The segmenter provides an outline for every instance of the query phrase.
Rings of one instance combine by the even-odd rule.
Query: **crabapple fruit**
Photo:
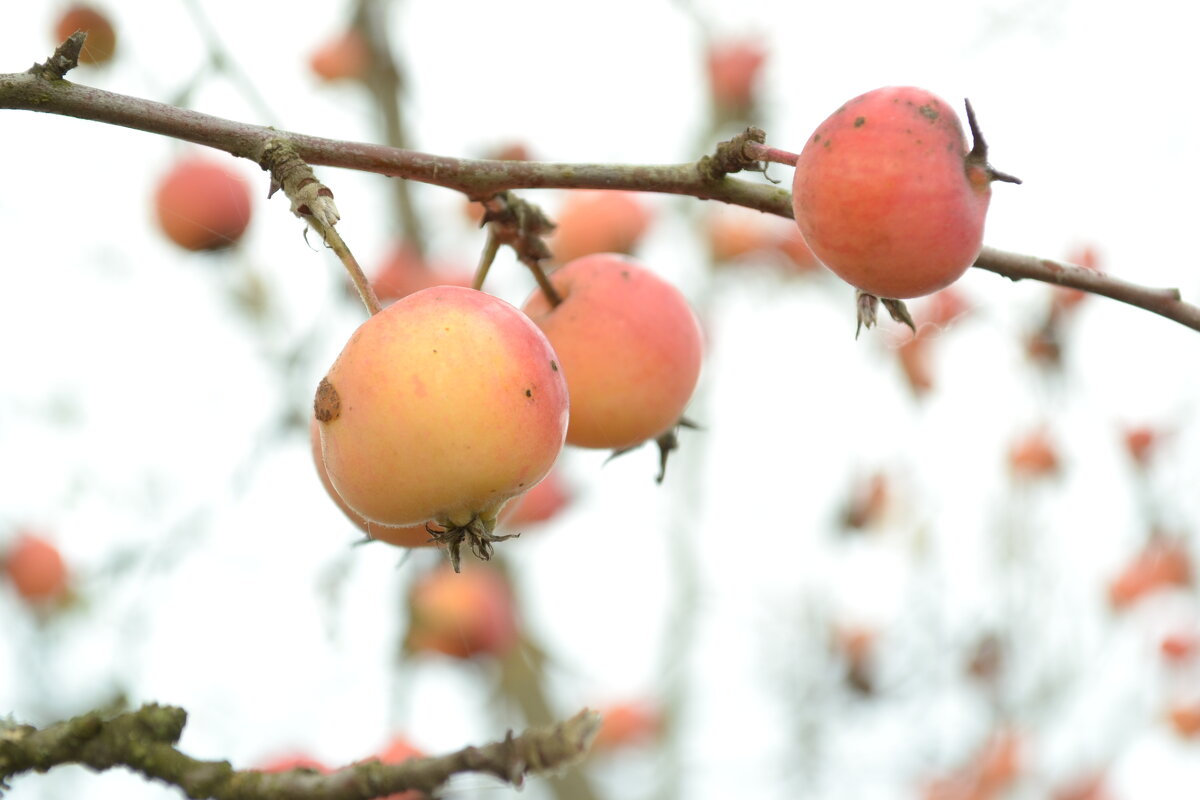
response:
[[[555,307],[539,288],[522,307],[546,335],[560,359],[572,401],[567,443],[586,448],[625,449],[661,435],[677,424],[698,382],[703,350],[700,324],[680,291],[636,261],[617,254],[607,253],[581,257],[557,269],[549,278],[563,300]]]
[[[313,73],[325,82],[362,79],[367,74],[370,58],[369,47],[363,36],[358,30],[348,29],[323,42],[310,56],[309,65]]]
[[[649,744],[663,733],[664,723],[663,713],[656,703],[646,700],[627,700],[610,704],[601,710],[601,725],[592,744],[591,752],[595,753],[608,752],[623,748]]]
[[[556,263],[563,264],[583,256],[603,252],[627,253],[633,250],[649,225],[652,216],[636,192],[608,190],[575,190],[568,195],[555,218],[556,227],[549,242]]]
[[[884,87],[853,98],[827,118],[808,139],[797,161],[793,187],[794,218],[814,254],[834,273],[862,291],[882,298],[910,298],[929,294],[956,281],[980,254],[992,180],[1017,180],[994,170],[986,162],[986,146],[967,105],[975,145],[968,152],[961,124],[949,104],[931,93],[915,87]]]
[[[319,425],[315,417],[310,419],[310,436],[312,453],[318,477],[329,496],[343,513],[350,520],[370,538],[400,547],[415,547],[433,545],[435,542],[426,524],[394,527],[371,522],[348,506],[334,488],[330,480],[322,457]]]
[[[559,470],[555,469],[530,490],[514,500],[505,508],[500,520],[503,525],[510,529],[525,525],[534,525],[545,522],[555,517],[573,501],[573,492],[566,482]]]
[[[177,162],[164,177],[157,189],[155,200],[157,219],[164,234],[177,245],[191,251],[217,250],[230,246],[242,236],[251,219],[251,194],[249,184],[242,176],[225,165],[204,157],[192,157]]]
[[[1108,588],[1109,602],[1116,611],[1129,607],[1144,597],[1172,587],[1186,587],[1192,585],[1193,571],[1191,555],[1186,546],[1179,538],[1155,532],[1145,544],[1110,582]]]
[[[54,603],[65,595],[68,587],[68,572],[63,558],[58,548],[46,538],[37,534],[27,532],[21,534],[4,555],[2,559],[3,570],[19,596],[32,604]]]
[[[710,92],[713,104],[719,115],[725,118],[744,118],[752,112],[756,104],[761,73],[767,55],[764,43],[758,37],[718,41],[711,44],[707,50],[706,62]]]
[[[412,586],[409,600],[410,622],[406,638],[406,648],[412,652],[435,652],[463,659],[482,654],[504,655],[516,644],[519,637],[512,594],[505,577],[496,569],[482,565],[457,575],[442,566],[420,577]]]
[[[398,299],[421,289],[437,285],[471,286],[473,278],[472,270],[459,268],[453,265],[430,264],[411,244],[400,242],[392,248],[380,268],[371,279],[371,284],[380,302],[386,302]]]
[[[551,344],[533,322],[513,306],[479,290],[443,285],[414,292],[366,320],[351,337],[318,388],[313,408],[320,427],[324,465],[337,494],[367,520],[393,526],[414,525],[431,520],[447,530],[434,536],[449,546],[451,559],[457,565],[459,546],[465,541],[481,559],[490,557],[496,517],[504,503],[530,489],[548,473],[562,448],[568,421],[567,387]]]
[[[116,36],[114,28],[108,17],[98,9],[86,4],[79,3],[71,6],[61,14],[55,27],[55,34],[58,42],[62,42],[77,31],[83,30],[87,35],[78,59],[81,64],[102,64],[111,60],[116,50]]]

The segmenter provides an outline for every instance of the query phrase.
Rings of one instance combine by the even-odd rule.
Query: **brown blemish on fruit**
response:
[[[559,368],[556,362],[552,360],[550,363],[552,371],[557,372]]]
[[[314,401],[314,415],[319,422],[327,423],[339,418],[341,410],[340,403],[340,397],[336,389],[327,378],[323,378],[317,389]]]
[[[866,118],[863,116],[858,116],[854,121],[853,126],[856,128],[863,126],[866,122]]]
[[[918,112],[923,116],[931,120],[936,122],[940,116],[940,112],[931,105],[926,104],[919,107]]]
[[[527,398],[531,398],[533,393],[532,394],[532,390],[527,388],[525,391],[525,395]]]

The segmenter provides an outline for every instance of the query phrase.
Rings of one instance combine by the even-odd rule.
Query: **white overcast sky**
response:
[[[195,756],[232,758],[240,766],[294,744],[335,763],[368,754],[400,723],[431,751],[494,739],[504,727],[476,711],[488,698],[470,672],[406,673],[400,690],[388,678],[398,588],[395,554],[345,556],[353,535],[316,487],[302,440],[253,456],[274,411],[318,382],[321,365],[299,386],[281,386],[265,367],[269,353],[309,330],[330,361],[359,319],[328,301],[342,283],[334,258],[307,244],[281,196],[267,202],[261,172],[244,164],[257,189],[255,216],[243,251],[227,262],[176,253],[154,230],[148,199],[156,176],[186,147],[146,134],[44,115],[0,113],[0,225],[6,243],[0,304],[0,535],[31,518],[53,529],[80,568],[98,570],[124,547],[136,565],[88,587],[103,598],[86,624],[39,650],[0,639],[0,711],[21,717],[98,702],[103,675],[124,674],[132,700],[181,704],[193,713],[182,745]],[[904,393],[881,331],[854,340],[850,290],[830,280],[793,294],[766,278],[710,282],[678,216],[656,227],[641,255],[708,309],[712,349],[700,400],[706,463],[689,463],[660,491],[648,451],[600,468],[600,457],[572,455],[567,466],[587,490],[562,527],[512,544],[536,629],[560,656],[563,710],[653,688],[661,676],[665,610],[673,591],[670,537],[694,543],[703,595],[693,660],[694,722],[685,738],[683,798],[792,797],[796,775],[779,776],[793,710],[770,677],[798,654],[786,648],[805,598],[883,624],[910,616],[914,576],[901,568],[907,544],[835,558],[814,538],[855,470],[883,464],[905,473],[930,536],[952,536],[939,557],[975,557],[1005,511],[1037,527],[1055,575],[1099,582],[1141,535],[1112,432],[1121,421],[1164,421],[1179,427],[1167,480],[1180,521],[1197,521],[1200,431],[1195,422],[1200,334],[1107,300],[1090,300],[1074,330],[1074,357],[1063,385],[1033,379],[1015,343],[1046,290],[973,270],[961,284],[982,310],[943,344],[940,394],[920,408]],[[1165,0],[1133,5],[1063,0],[869,2],[404,0],[395,15],[397,48],[413,84],[407,112],[416,148],[472,157],[491,145],[520,138],[545,160],[661,163],[694,160],[705,105],[698,17],[716,33],[761,33],[771,49],[764,94],[769,143],[792,150],[842,101],[883,84],[915,84],[976,108],[996,166],[1026,180],[994,189],[987,244],[1059,258],[1079,241],[1097,242],[1111,271],[1139,283],[1177,287],[1200,302],[1194,233],[1200,214],[1194,31]],[[365,96],[315,83],[306,56],[344,20],[346,3],[203,1],[204,15],[271,108],[270,119],[224,76],[205,77],[190,104],[203,112],[320,135],[363,140],[373,135]],[[897,704],[895,716],[827,740],[826,761],[852,777],[806,788],[806,797],[907,798],[916,762],[891,754],[917,735],[934,764],[980,724],[970,702],[942,693],[930,710]],[[115,91],[167,101],[197,74],[205,49],[183,0],[113,0],[122,56],[117,64],[71,77]],[[1152,796],[1190,798],[1200,776],[1161,729],[1128,739],[1111,733],[1125,721],[1083,715],[1075,735],[1057,730],[1038,769],[1063,773],[1123,742],[1115,778],[1127,797],[1143,797],[1153,774],[1172,775]],[[999,466],[1012,434],[1045,420],[1061,435],[1072,470],[1054,500],[1035,496],[1016,511]],[[340,231],[368,266],[382,255],[390,238],[385,179],[324,169],[344,216]],[[55,3],[12,3],[0,28],[0,72],[19,71],[49,55]],[[13,797],[173,797],[125,775],[22,777]],[[459,198],[440,189],[417,192],[438,254],[470,263],[483,239],[458,218]],[[259,332],[230,312],[225,290],[248,269],[261,277],[281,308],[280,321]],[[953,573],[931,597],[958,623],[987,605],[971,576]],[[1096,678],[1106,697],[1133,695],[1149,709],[1147,675],[1131,666]],[[528,285],[507,255],[497,265],[497,291],[518,302]],[[334,563],[351,572],[334,613],[320,593]],[[687,204],[655,197],[662,219]],[[557,195],[530,194],[553,208]]]

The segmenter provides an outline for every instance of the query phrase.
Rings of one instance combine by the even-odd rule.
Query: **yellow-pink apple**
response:
[[[561,450],[569,416],[566,385],[555,354],[543,333],[515,307],[486,293],[462,287],[440,286],[413,292],[370,318],[354,333],[318,388],[313,409],[320,426],[324,464],[337,494],[365,519],[391,526],[414,525],[431,520],[453,533],[466,529],[489,536],[504,502],[527,491],[548,473]],[[490,548],[467,539],[480,557],[490,556]],[[457,562],[457,550],[450,541],[452,558]]]

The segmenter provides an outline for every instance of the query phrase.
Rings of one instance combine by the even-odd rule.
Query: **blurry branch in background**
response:
[[[388,35],[390,27],[387,23],[388,1],[384,0],[357,0],[352,25],[366,43],[369,56],[365,83],[381,116],[385,143],[394,148],[408,148],[409,140],[403,114],[403,97],[406,87],[403,75],[392,51]],[[422,224],[414,206],[410,184],[406,181],[393,181],[390,185],[399,218],[401,238],[419,255],[424,255],[425,245]]]
[[[185,0],[185,4],[198,33],[204,41],[208,56],[207,66],[227,77],[241,93],[249,104],[254,108],[264,121],[274,124],[278,118],[270,108],[266,100],[246,73],[240,67],[224,45],[215,27],[208,19],[199,0]],[[190,85],[180,92],[177,102],[182,103],[191,95],[202,75],[197,74]]]
[[[601,722],[598,714],[585,710],[560,724],[530,729],[516,737],[510,732],[503,740],[480,747],[467,747],[452,754],[384,765],[377,760],[356,763],[326,774],[303,768],[277,773],[234,770],[228,762],[195,760],[175,748],[186,722],[186,711],[176,707],[147,705],[138,710],[108,717],[96,711],[42,728],[0,721],[0,791],[7,790],[10,777],[32,770],[42,772],[63,764],[80,764],[99,771],[125,766],[147,777],[179,787],[188,797],[210,797],[219,800],[253,800],[271,798],[338,800],[364,800],[414,788],[431,795],[453,775],[461,773],[484,773],[520,788],[526,775],[556,771],[580,759],[587,751]]]
[[[666,165],[567,164],[454,158],[379,145],[326,139],[237,122],[134,97],[58,80],[71,66],[62,64],[64,46],[45,64],[36,65],[27,72],[0,75],[0,108],[20,109],[75,117],[155,133],[219,149],[261,164],[267,145],[285,138],[307,164],[347,168],[423,182],[459,191],[473,200],[486,201],[502,191],[525,188],[562,188],[617,189],[685,195],[738,205],[787,218],[792,216],[790,193],[779,187],[729,178],[734,171],[765,169],[764,162],[756,160],[764,137],[754,128],[719,146],[715,155],[703,157],[693,163]],[[1075,265],[985,248],[974,265],[1015,280],[1032,279],[1101,295],[1157,313],[1200,332],[1200,308],[1183,302],[1177,290],[1140,287]]]

